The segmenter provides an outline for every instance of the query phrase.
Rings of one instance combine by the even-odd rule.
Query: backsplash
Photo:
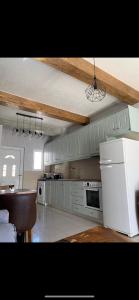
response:
[[[58,165],[53,165],[45,167],[45,171],[47,172],[62,173],[65,179],[69,179],[69,162],[64,162],[66,163],[56,164]]]
[[[75,161],[67,162],[60,164],[45,167],[45,171],[48,172],[54,172],[63,173],[64,178],[67,179],[96,179],[100,180],[101,178],[99,162],[99,157],[94,157],[92,158]]]
[[[70,162],[69,170],[69,174],[70,178],[79,179],[99,179],[97,180],[101,179],[100,169],[99,162],[99,158],[97,157],[98,158],[94,157],[96,158],[91,158],[82,160],[74,161]]]

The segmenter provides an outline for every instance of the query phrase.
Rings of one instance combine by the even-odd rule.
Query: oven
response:
[[[102,189],[101,182],[91,181],[93,182],[83,182],[84,192],[84,201],[85,207],[94,209],[102,211],[103,210],[102,205]]]

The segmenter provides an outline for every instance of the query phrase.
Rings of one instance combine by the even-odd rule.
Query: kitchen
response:
[[[50,104],[54,93],[56,103],[52,104],[60,109],[68,109],[66,120],[59,116],[55,119],[53,113],[50,118],[43,115],[43,112],[36,114],[32,111],[25,111],[25,107],[19,110],[12,107],[9,108],[2,106],[2,101],[0,102],[1,108],[0,121],[1,119],[1,149],[5,152],[5,147],[10,147],[12,152],[17,147],[24,149],[24,160],[20,174],[20,178],[23,188],[37,189],[37,220],[32,232],[33,242],[54,242],[99,226],[99,228],[109,228],[119,233],[119,238],[127,236],[127,242],[130,236],[131,241],[139,241],[138,221],[135,194],[139,190],[138,167],[139,119],[139,110],[136,104],[137,100],[131,102],[131,96],[124,90],[122,101],[107,92],[103,100],[96,103],[90,102],[82,96],[87,86],[85,83],[62,72],[53,68],[52,61],[47,64],[32,59],[18,60],[13,63],[9,60],[6,66],[6,61],[1,61],[1,66],[6,69],[16,66],[16,70],[15,79],[9,79],[10,84],[9,89],[18,91],[13,93],[24,97],[33,98],[33,94],[27,83],[22,86],[19,78],[17,78],[19,64],[30,78],[33,68],[40,71],[43,76],[46,75],[47,81],[50,80],[51,84],[46,84],[48,91],[43,89],[38,91],[38,86],[34,89],[35,101],[37,106],[37,94],[43,104],[44,91],[47,92],[48,105]],[[104,176],[104,167],[110,170],[115,167],[115,163],[125,165],[127,158],[130,162],[130,156],[123,150],[129,148],[134,158],[130,164],[130,170],[125,166],[127,174],[134,174],[134,181],[131,186],[128,182],[130,191],[127,193],[124,171],[116,173],[111,172],[108,176]],[[69,102],[76,98],[77,103],[72,102],[75,112],[81,114],[75,116]],[[0,101],[3,97],[8,102],[8,89],[6,93],[1,92]],[[12,129],[8,121],[10,116],[14,117],[13,118],[14,127]],[[119,189],[119,194],[117,191],[120,184],[120,180],[123,180],[123,187],[124,191]],[[1,90],[5,91],[4,79],[1,84]],[[31,136],[29,136],[33,127],[36,133]],[[97,58],[98,62],[104,64],[106,59],[102,60]],[[42,128],[41,117],[45,120]],[[32,87],[37,80],[34,74],[34,80]],[[33,123],[36,117],[39,123]],[[67,98],[67,104],[65,104],[65,94]],[[121,201],[116,201],[122,195]],[[52,89],[48,89],[49,85],[52,85]],[[55,85],[52,84],[55,77]],[[125,93],[127,97],[127,101],[125,101]],[[125,202],[121,206],[123,198]],[[59,102],[60,96],[63,101]],[[131,88],[133,96],[134,89]],[[2,170],[4,175],[5,169]],[[48,70],[44,68],[48,66]],[[119,175],[119,182],[117,179]],[[119,216],[121,210],[122,214]]]

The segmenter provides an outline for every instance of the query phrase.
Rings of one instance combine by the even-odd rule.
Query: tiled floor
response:
[[[32,241],[35,242],[54,242],[64,238],[71,235],[76,234],[83,231],[93,227],[97,226],[98,224],[91,221],[78,216],[73,215],[50,207],[45,207],[41,205],[37,204],[37,221],[32,231]]]
[[[32,241],[35,242],[54,242],[64,238],[78,233],[94,227],[98,225],[98,224],[92,221],[85,219],[81,217],[70,214],[50,207],[45,207],[41,205],[37,204],[37,220],[35,226],[33,227],[32,234]],[[130,239],[133,242],[139,242],[139,235],[138,235]]]

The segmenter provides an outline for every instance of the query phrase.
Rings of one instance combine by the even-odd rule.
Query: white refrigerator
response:
[[[110,228],[125,234],[131,237],[139,233],[139,221],[137,200],[137,196],[139,189],[139,141],[127,139],[128,138],[121,138],[119,139],[112,140],[100,144],[100,165],[102,185],[102,192],[103,214],[104,227]]]

